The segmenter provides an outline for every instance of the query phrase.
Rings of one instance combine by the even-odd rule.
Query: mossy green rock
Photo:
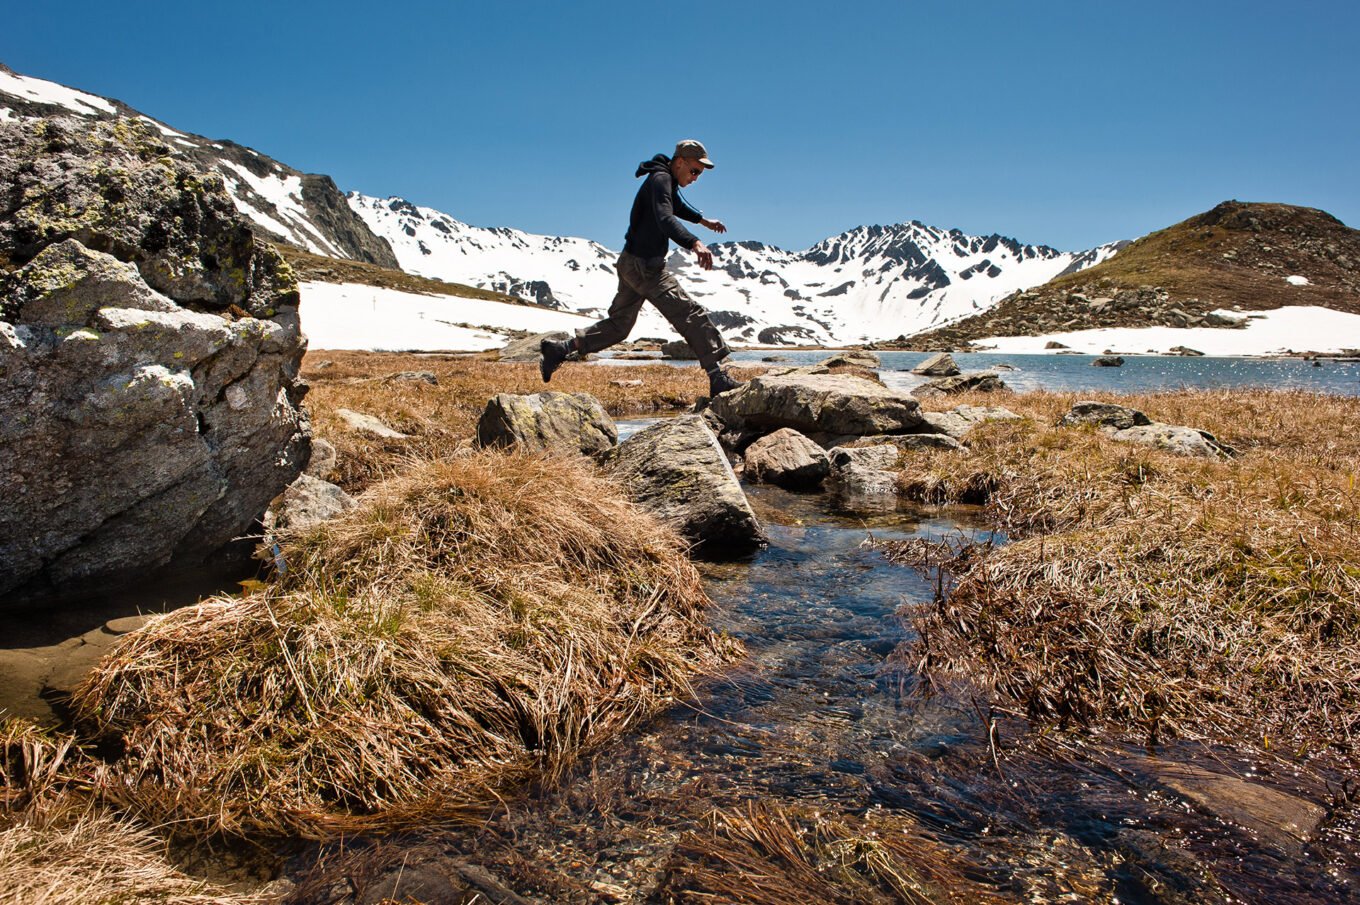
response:
[[[299,330],[296,282],[276,252],[255,240],[216,176],[195,173],[186,163],[169,158],[159,132],[136,120],[53,117],[0,123],[0,309],[0,483],[0,597],[5,603],[105,589],[120,582],[141,581],[169,565],[197,568],[243,534],[305,466],[311,439],[298,372],[305,345]]]
[[[598,455],[612,449],[617,441],[617,428],[599,401],[590,395],[545,392],[531,395],[499,394],[490,400],[479,421],[476,435],[478,445],[486,447],[515,447],[532,452],[552,452],[573,454]]]

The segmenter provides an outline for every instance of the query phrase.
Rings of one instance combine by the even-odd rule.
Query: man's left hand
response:
[[[699,224],[706,228],[717,233],[725,233],[727,229],[724,223],[718,220],[702,219]]]

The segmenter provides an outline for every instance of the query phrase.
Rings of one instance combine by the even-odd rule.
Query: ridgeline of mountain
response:
[[[1219,309],[1257,311],[1301,304],[1360,314],[1360,232],[1321,210],[1284,204],[1225,201],[1211,210],[1133,241],[1112,258],[1082,271],[1061,275],[1038,287],[1009,295],[988,311],[927,332],[904,336],[884,346],[923,350],[966,348],[972,341],[993,336],[1039,335],[1093,328],[1164,326],[1238,326],[1241,319],[1213,313]]]
[[[999,235],[976,236],[916,223],[860,226],[796,253],[753,241],[713,243],[714,270],[702,272],[689,254],[674,249],[667,265],[681,276],[687,291],[711,312],[716,324],[734,341],[763,344],[829,344],[871,341],[924,329],[986,309],[1003,296],[1102,261],[1117,250],[1115,244],[1083,252],[1064,252],[1045,246],[1027,245]],[[407,272],[479,286],[589,316],[603,316],[618,286],[613,264],[619,253],[587,239],[529,234],[515,229],[474,227],[443,213],[396,197],[383,199],[351,193],[348,201],[374,232],[387,240]],[[620,211],[620,233],[624,228],[626,211]]]
[[[220,174],[237,209],[251,220],[252,229],[263,238],[281,242],[318,254],[366,262],[393,269],[399,266],[389,244],[375,235],[354,212],[330,176],[303,173],[244,146],[225,140],[216,140],[178,131],[116,100],[93,95],[44,80],[19,75],[0,63],[0,123],[76,115],[92,119],[134,118],[152,126],[162,135],[167,156],[184,159],[197,169]]]

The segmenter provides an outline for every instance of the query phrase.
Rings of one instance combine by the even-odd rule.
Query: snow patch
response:
[[[256,222],[280,236],[300,244],[310,252],[335,257],[345,257],[344,253],[325,237],[312,223],[301,197],[301,178],[297,176],[281,176],[272,174],[261,177],[233,161],[221,160],[217,163],[226,180],[230,190],[243,182],[256,194],[271,204],[280,218],[289,221],[288,225],[253,206],[235,191],[229,191],[238,209]]]
[[[1296,286],[1304,286],[1311,285],[1310,281],[1305,277],[1301,275],[1291,275],[1285,278],[1289,284]]]
[[[302,328],[312,349],[355,349],[381,351],[426,351],[441,350],[480,351],[502,347],[508,340],[499,330],[542,332],[577,329],[591,323],[587,318],[548,309],[453,296],[425,295],[359,284],[301,283],[300,315]]]
[[[0,90],[17,96],[24,97],[36,102],[61,106],[83,115],[113,114],[117,112],[115,107],[107,100],[48,81],[0,71]]]
[[[1355,337],[1360,337],[1360,316],[1317,306],[1290,306],[1250,313],[1245,329],[1152,327],[1140,328],[1107,328],[1019,337],[990,337],[977,340],[975,344],[1003,354],[1041,354],[1053,352],[1043,347],[1050,341],[1060,342],[1077,352],[1100,355],[1106,349],[1126,354],[1150,351],[1163,355],[1179,345],[1213,356],[1256,356],[1305,351],[1339,352],[1355,345]],[[1243,312],[1220,310],[1217,314],[1240,318]]]
[[[151,118],[141,114],[138,118],[142,121],[154,127],[164,135],[168,137],[184,139],[189,137],[187,135],[171,128]]]
[[[4,107],[0,107],[0,122],[13,121],[17,121],[18,117],[13,112],[10,108]]]

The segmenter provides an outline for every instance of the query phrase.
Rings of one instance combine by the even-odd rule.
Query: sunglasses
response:
[[[698,177],[704,170],[703,166],[698,168],[689,168],[689,175],[692,177]]]

